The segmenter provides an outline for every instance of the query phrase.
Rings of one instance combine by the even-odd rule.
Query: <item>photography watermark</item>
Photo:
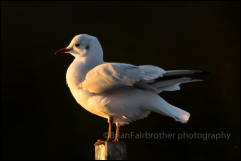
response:
[[[140,132],[130,131],[132,132],[124,133],[120,133],[119,136],[120,139],[144,139],[149,140],[147,139],[162,140],[174,140],[174,139],[179,141],[184,140],[200,140],[204,141],[211,140],[216,141],[223,140],[227,141],[230,140],[231,136],[231,133],[226,133],[222,131],[220,132],[214,133],[204,132],[206,133],[196,132],[185,132],[173,133],[169,133],[164,131],[155,133],[144,131],[145,132]],[[107,138],[108,134],[106,131],[103,135],[104,138]],[[112,132],[112,137],[114,137],[114,132]]]

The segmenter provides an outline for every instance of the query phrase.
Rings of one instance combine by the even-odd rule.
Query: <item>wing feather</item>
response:
[[[88,72],[85,79],[82,83],[82,88],[89,91],[93,93],[100,93],[113,89],[125,86],[134,86],[136,83],[141,82],[152,82],[159,77],[162,77],[165,72],[164,70],[158,67],[150,65],[135,66],[135,65],[120,63],[105,63],[100,65],[99,65],[94,68]]]

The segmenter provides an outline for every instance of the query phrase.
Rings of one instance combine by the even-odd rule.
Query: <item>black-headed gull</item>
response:
[[[76,101],[84,108],[90,112],[97,115],[108,119],[109,127],[109,131],[107,141],[117,141],[119,136],[119,126],[127,124],[132,121],[144,118],[148,116],[150,112],[154,112],[169,116],[182,123],[186,123],[189,119],[190,115],[189,113],[168,103],[162,98],[158,94],[163,91],[174,91],[180,89],[180,84],[189,82],[200,81],[200,80],[191,78],[193,75],[202,72],[199,70],[165,70],[156,66],[146,65],[137,66],[123,63],[112,63],[104,62],[103,57],[103,51],[101,45],[96,37],[85,34],[80,34],[75,36],[67,47],[59,50],[55,53],[70,53],[75,58],[67,70],[66,79],[71,92]],[[112,124],[116,124],[116,134],[114,140],[111,139],[111,132]]]

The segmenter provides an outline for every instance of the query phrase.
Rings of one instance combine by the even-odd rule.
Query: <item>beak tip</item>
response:
[[[53,54],[55,55],[63,53],[66,53],[70,51],[71,50],[66,48],[62,48],[60,49]]]

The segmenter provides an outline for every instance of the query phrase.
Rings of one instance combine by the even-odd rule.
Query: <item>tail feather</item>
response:
[[[187,123],[187,121],[188,121],[190,117],[190,113],[174,106],[172,108],[173,114],[173,118],[177,121],[181,122],[182,123]]]
[[[149,85],[154,87],[158,89],[158,92],[165,90],[170,91],[181,89],[180,88],[179,84],[184,83],[202,81],[202,80],[198,78],[198,76],[206,73],[208,73],[200,70],[171,70],[173,71],[168,71],[161,77],[157,79],[153,82],[149,83]],[[177,121],[181,122],[182,123],[187,123],[190,117],[190,113],[186,111],[172,105],[167,102],[159,96],[157,97],[153,97],[154,100],[152,101],[153,103],[151,107],[154,109],[151,109],[155,112],[171,117]]]
[[[161,114],[164,115],[171,117],[177,121],[181,122],[182,123],[187,123],[190,117],[190,113],[186,111],[174,106],[170,104],[160,97],[159,96],[159,101],[155,103],[153,107],[154,107],[154,110],[153,111]]]

